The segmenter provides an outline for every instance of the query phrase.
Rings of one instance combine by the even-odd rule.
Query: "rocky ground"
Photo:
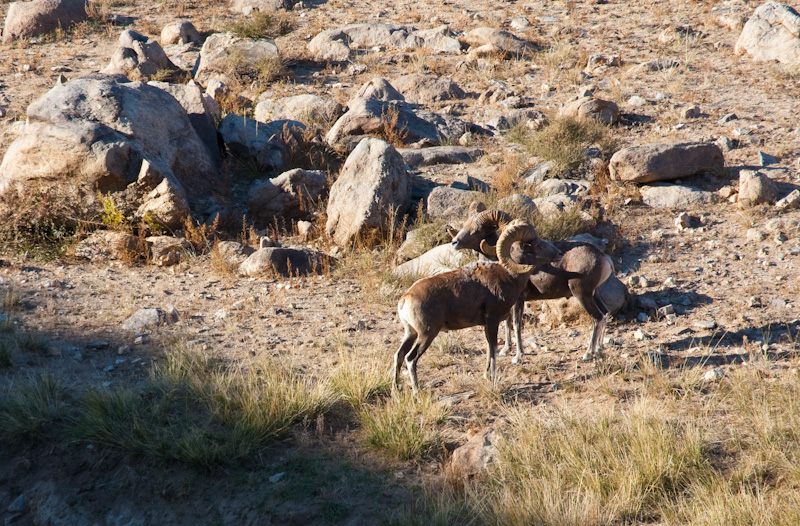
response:
[[[499,109],[478,102],[478,95],[500,82],[548,113],[575,98],[581,86],[595,84],[598,96],[618,103],[624,121],[611,129],[620,147],[657,142],[712,141],[727,136],[736,146],[725,154],[726,172],[687,181],[712,192],[736,184],[740,170],[760,166],[759,151],[778,158],[765,172],[787,190],[798,183],[800,151],[797,105],[800,83],[796,70],[734,54],[735,41],[757,2],[633,2],[609,1],[485,2],[462,1],[377,3],[335,0],[305,5],[289,13],[297,29],[276,40],[289,74],[266,88],[275,97],[312,92],[345,104],[361,85],[377,75],[390,79],[412,72],[447,76],[474,97],[429,103],[428,108],[479,123],[492,119]],[[642,203],[637,186],[619,184],[593,195],[604,216],[596,235],[608,238],[617,273],[633,295],[629,305],[607,325],[606,361],[586,364],[580,361],[590,333],[589,317],[560,303],[532,306],[523,338],[528,346],[522,365],[512,366],[508,357],[499,360],[500,386],[493,392],[483,379],[484,332],[476,328],[441,336],[420,363],[420,381],[437,397],[452,403],[449,449],[465,441],[469,431],[502,424],[502,404],[624,404],[641,386],[617,378],[644,360],[678,376],[692,370],[713,383],[736,369],[766,360],[771,371],[797,370],[800,319],[800,211],[781,211],[767,204],[745,209],[727,200],[678,208],[652,208]],[[23,353],[2,381],[33,373],[53,372],[80,386],[114,386],[142,381],[169,341],[179,338],[228,361],[245,364],[255,356],[274,356],[320,378],[343,361],[377,357],[388,365],[402,333],[395,312],[399,290],[376,265],[364,264],[361,256],[342,257],[343,265],[320,276],[297,278],[242,278],[217,266],[210,255],[195,255],[172,267],[116,262],[91,263],[71,256],[48,262],[9,252],[0,260],[0,288],[18,331],[40,334],[42,351]],[[388,510],[402,509],[423,483],[442,477],[440,462],[398,463],[361,447],[345,422],[313,423],[264,454],[257,469],[207,473],[64,444],[15,446],[0,452],[0,516],[17,524],[39,524],[33,514],[20,515],[6,509],[20,492],[48,505],[50,524],[328,524],[371,524]],[[103,68],[123,27],[100,21],[52,37],[0,45],[0,158],[19,132],[28,105],[52,86],[60,74],[72,79]],[[507,29],[550,49],[530,59],[487,58],[465,65],[463,53],[400,52],[389,47],[360,51],[346,65],[315,62],[305,44],[320,31],[363,21],[410,24],[422,30],[446,24],[456,34],[482,25]],[[103,13],[134,17],[132,28],[156,38],[167,21],[187,17],[203,32],[218,29],[236,18],[223,2],[100,2]],[[421,167],[416,174],[444,184],[476,177],[491,183],[537,164],[538,159],[520,159],[514,146],[502,139],[485,143],[486,155],[474,164]],[[177,309],[177,319],[145,333],[123,329],[124,322],[141,308]],[[680,65],[659,71],[637,72],[632,66],[654,59],[673,59]],[[590,55],[620,56],[620,66],[586,67]],[[296,475],[306,485],[288,486],[268,479],[281,471]],[[677,228],[675,218],[683,211],[699,219],[691,228]],[[684,108],[699,105],[699,114],[686,118]],[[4,17],[10,3],[1,2],[0,17]],[[258,97],[244,85],[242,96]],[[721,122],[731,112],[738,119]]]

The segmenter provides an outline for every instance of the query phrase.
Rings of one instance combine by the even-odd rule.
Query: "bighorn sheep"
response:
[[[523,221],[510,221],[499,236],[496,253],[500,262],[475,262],[455,270],[417,280],[398,301],[398,316],[405,329],[403,340],[394,357],[395,370],[393,392],[399,388],[402,365],[405,360],[410,377],[410,382],[415,396],[419,393],[417,374],[417,362],[440,331],[456,330],[474,326],[484,326],[488,347],[486,375],[494,382],[496,375],[495,358],[499,323],[506,318],[529,282],[529,277],[535,266],[558,260],[562,255],[555,246],[539,238],[534,227]]]
[[[555,246],[564,253],[559,262],[541,266],[531,274],[528,285],[513,309],[511,319],[506,321],[506,342],[499,354],[504,355],[510,348],[512,322],[517,352],[511,363],[518,364],[522,355],[521,331],[524,303],[528,301],[575,297],[592,319],[592,332],[587,350],[582,359],[587,362],[602,351],[604,331],[609,311],[597,295],[597,289],[613,274],[614,268],[611,258],[592,245],[572,242],[555,242]],[[457,233],[452,229],[448,229],[452,237],[451,243],[455,249],[473,249],[492,259],[496,259],[495,246],[499,231],[512,220],[511,215],[499,210],[488,210],[469,217]]]

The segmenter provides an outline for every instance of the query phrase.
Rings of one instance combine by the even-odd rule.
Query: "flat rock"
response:
[[[716,193],[705,191],[691,186],[663,183],[655,183],[655,184],[644,186],[640,189],[644,204],[656,208],[674,208],[713,203],[720,199]]]
[[[158,326],[177,322],[179,318],[179,312],[171,306],[165,309],[155,308],[142,308],[138,310],[125,321],[122,326],[123,330],[134,332],[141,332],[146,329],[152,328]]]
[[[718,145],[711,143],[661,143],[628,147],[617,151],[612,157],[609,164],[610,177],[614,180],[641,183],[674,180],[708,171],[718,171],[724,169],[724,157]]]
[[[478,192],[468,190],[449,187],[439,186],[430,191],[426,199],[426,212],[429,217],[434,218],[442,218],[460,221],[466,219],[471,203],[476,200],[481,199],[482,195]]]
[[[210,80],[215,79],[225,82],[231,82],[230,75],[231,60],[235,57],[238,63],[244,66],[250,65],[251,67],[264,60],[280,61],[280,54],[274,41],[267,39],[248,39],[237,37],[230,33],[216,33],[208,36],[200,51],[200,58],[197,64],[193,75],[196,81],[206,86]]]
[[[406,101],[417,104],[429,104],[442,101],[451,100],[458,100],[466,97],[466,93],[457,84],[446,78],[437,77],[426,75],[412,74],[402,76],[397,78],[392,81],[392,85],[403,95]]]
[[[520,57],[529,55],[537,51],[538,47],[531,42],[521,39],[506,31],[489,27],[481,27],[470,30],[459,39],[465,44],[474,48],[478,48],[484,46],[489,46],[497,53],[506,55],[512,57]]]
[[[420,277],[425,277],[456,269],[468,262],[468,256],[465,251],[457,250],[449,244],[445,244],[436,247],[415,258],[404,263],[396,267],[393,271],[394,275],[404,277],[409,276]]]
[[[591,96],[580,98],[566,104],[560,109],[559,114],[578,118],[590,118],[608,125],[614,124],[619,121],[619,108],[614,102],[595,98]]]
[[[402,148],[398,149],[405,163],[411,167],[436,165],[437,164],[458,164],[471,163],[477,160],[484,153],[478,148],[472,148],[460,146],[437,146],[439,147],[421,148]]]
[[[322,274],[329,271],[335,260],[324,253],[304,247],[286,246],[284,247],[266,247],[253,252],[239,267],[239,273],[245,276],[279,275],[288,277],[292,276],[314,274]]]

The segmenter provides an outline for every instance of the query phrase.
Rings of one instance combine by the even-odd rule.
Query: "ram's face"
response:
[[[539,266],[554,262],[560,261],[563,255],[561,251],[554,245],[547,241],[537,237],[535,240],[516,242],[511,246],[511,259],[520,264]]]
[[[454,229],[449,230],[452,236],[451,245],[457,250],[471,249],[479,252],[481,240],[485,240],[492,245],[496,244],[498,237],[497,227],[493,226],[485,226],[481,228],[477,228],[472,220],[467,220],[460,230],[454,234]]]

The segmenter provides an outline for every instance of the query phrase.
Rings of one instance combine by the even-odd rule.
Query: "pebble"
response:
[[[285,472],[281,472],[272,476],[268,479],[270,483],[276,483],[282,479],[285,475]]]
[[[628,104],[635,107],[639,107],[647,105],[648,103],[646,99],[640,96],[634,95],[627,100]]]
[[[700,329],[711,330],[715,329],[717,326],[716,322],[712,320],[699,320],[694,322],[693,326]]]
[[[574,329],[572,329],[568,331],[567,336],[570,337],[576,337],[580,335],[580,332]]]
[[[725,124],[731,121],[739,119],[738,118],[738,116],[734,113],[728,113],[718,120],[718,124]]]
[[[641,312],[637,315],[637,319],[638,321],[643,323],[648,321],[648,319],[649,319],[647,314],[643,312]]]
[[[725,374],[724,370],[720,367],[716,367],[708,371],[704,374],[704,381],[718,381],[724,378]]]
[[[646,333],[642,330],[640,329],[636,329],[633,334],[633,338],[638,341],[641,341],[646,339],[647,337]]]

